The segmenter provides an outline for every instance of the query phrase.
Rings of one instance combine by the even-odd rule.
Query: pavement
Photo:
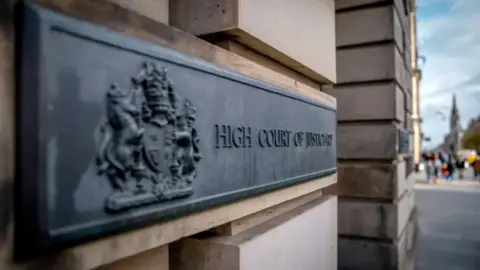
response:
[[[418,228],[415,255],[415,270],[480,270],[480,182],[471,180],[455,180],[453,181],[441,181],[437,184],[423,184],[418,182],[415,186],[416,194],[415,196],[418,214]]]

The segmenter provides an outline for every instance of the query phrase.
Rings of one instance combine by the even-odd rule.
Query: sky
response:
[[[471,118],[480,114],[480,0],[417,0],[417,19],[419,54],[427,59],[421,67],[423,73],[420,88],[420,112],[423,119],[422,131],[433,140],[425,146],[429,147],[441,143],[445,134],[449,131],[449,118],[452,101],[452,94],[456,94],[462,127],[465,128]]]

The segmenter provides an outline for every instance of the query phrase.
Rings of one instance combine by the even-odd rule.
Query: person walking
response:
[[[427,182],[431,183],[430,182],[434,177],[434,166],[433,157],[433,153],[429,152],[424,155],[425,169],[427,177]]]
[[[467,163],[472,167],[473,173],[473,180],[480,179],[480,159],[478,154],[471,154],[467,159]]]
[[[433,162],[434,168],[434,174],[433,179],[434,183],[437,183],[439,176],[441,177],[442,167],[442,160],[441,162],[439,153],[435,153],[437,154],[434,154]]]
[[[465,159],[463,157],[459,156],[457,156],[455,160],[455,164],[456,170],[458,173],[458,179],[462,180],[463,178],[463,174],[465,167]]]
[[[454,181],[453,180],[453,178],[455,171],[454,161],[452,157],[449,157],[447,161],[446,162],[446,180]]]
[[[475,160],[473,165],[474,175],[474,179],[476,180],[480,180],[480,158],[477,154],[476,160]]]

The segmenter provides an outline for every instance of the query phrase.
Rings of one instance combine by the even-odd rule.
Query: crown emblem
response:
[[[167,77],[167,69],[164,67],[160,69],[152,63],[144,63],[142,66],[142,70],[137,76],[132,78],[133,84],[143,90],[147,105],[152,111],[157,112],[166,112],[170,110],[172,101],[170,100],[171,94],[173,91],[173,84]]]

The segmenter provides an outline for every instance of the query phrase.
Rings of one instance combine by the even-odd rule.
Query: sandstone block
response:
[[[382,159],[395,160],[397,157],[397,146],[398,142],[397,129],[394,124],[375,124],[377,123],[353,124],[341,123],[338,127],[338,135],[337,154],[339,159]]]
[[[392,6],[383,6],[364,9],[341,12],[337,13],[336,20],[336,43],[337,47],[348,46],[360,44],[394,40],[401,51],[403,51],[404,42],[404,36],[402,26],[394,7]]]
[[[410,33],[410,24],[409,15],[412,9],[412,5],[413,1],[397,0],[393,0],[394,5],[397,11],[397,13],[402,24],[403,30],[404,28],[405,33]]]
[[[106,0],[115,3],[125,8],[136,12],[144,16],[165,24],[169,24],[169,0],[144,0],[140,1],[122,0]]]
[[[265,222],[283,214],[318,198],[322,196],[323,192],[322,189],[291,200],[285,202],[266,209],[247,216],[241,218],[211,229],[210,232],[214,233],[218,235],[226,236],[230,236],[238,234],[242,232]]]
[[[374,120],[394,120],[402,122],[405,116],[404,99],[404,95],[400,89],[392,82],[388,83],[380,83],[356,85],[338,85],[330,87],[322,87],[327,94],[334,96],[337,100],[337,117],[338,121]]]
[[[364,198],[387,199],[391,199],[392,201],[402,196],[409,184],[405,178],[405,161],[393,164],[378,164],[346,163],[340,163],[338,166],[338,183],[325,189],[327,193],[342,196],[353,198]]]
[[[405,33],[409,33],[409,19],[408,15],[411,10],[412,1],[396,0],[335,0],[335,8],[337,12],[347,10],[364,9],[368,6],[386,6],[390,4],[395,7],[396,12],[399,18],[404,29]]]
[[[332,270],[337,269],[337,227],[336,216],[337,200],[335,196],[324,196],[264,223],[233,236],[202,237],[185,239],[173,244],[170,251],[171,269],[176,270],[189,270],[193,269],[214,270],[263,270],[267,269],[286,270],[296,269],[309,270],[315,270],[319,269]]]
[[[405,104],[406,95],[404,91],[400,90],[400,89],[397,84],[395,87],[396,91],[396,104],[395,102],[396,115],[398,115],[400,119],[400,122],[404,123],[405,121],[405,108],[404,104]]]
[[[407,235],[405,232],[399,239],[389,242],[372,241],[361,239],[352,239],[344,237],[340,237],[338,243],[338,257],[339,269],[352,270],[406,270],[408,266],[412,263],[412,257],[407,248]]]
[[[95,270],[128,270],[132,269],[139,270],[169,270],[169,252],[168,245],[167,245],[147,251],[131,257],[126,258],[121,260],[98,268]]]
[[[393,44],[378,44],[365,47],[361,47],[341,48],[337,49],[337,83],[341,84],[346,83],[350,83],[376,81],[394,80],[398,82],[400,86],[403,86],[405,78],[405,64],[397,46]]]
[[[374,238],[395,240],[399,238],[405,227],[411,211],[409,205],[410,201],[405,194],[398,200],[392,203],[387,203],[341,198],[338,204],[338,220],[339,226],[338,231],[340,235],[369,237]]]
[[[406,111],[405,120],[404,125],[405,123],[405,129],[410,132],[413,132],[413,123],[412,114],[407,112]],[[410,143],[413,144],[413,140],[410,140]]]
[[[412,99],[412,93],[407,91],[405,91],[405,110],[408,112],[412,113],[413,100]]]
[[[170,24],[184,31],[213,40],[232,38],[260,53],[266,55],[288,67],[317,81],[327,83],[336,82],[335,35],[335,13],[334,0],[303,0],[299,1],[283,0],[240,0],[236,1],[224,0],[205,0],[201,1],[181,0],[170,0]]]
[[[411,93],[411,86],[412,78],[411,74],[406,67],[410,65],[410,64],[405,62],[403,57],[399,50],[395,50],[395,78],[398,84],[404,91],[405,92]]]
[[[409,32],[404,31],[403,21],[402,23],[401,17],[397,11],[397,9],[393,7],[392,9],[393,17],[393,30],[396,44],[401,52],[405,54],[410,49],[409,45],[410,43],[406,41],[409,39]]]

